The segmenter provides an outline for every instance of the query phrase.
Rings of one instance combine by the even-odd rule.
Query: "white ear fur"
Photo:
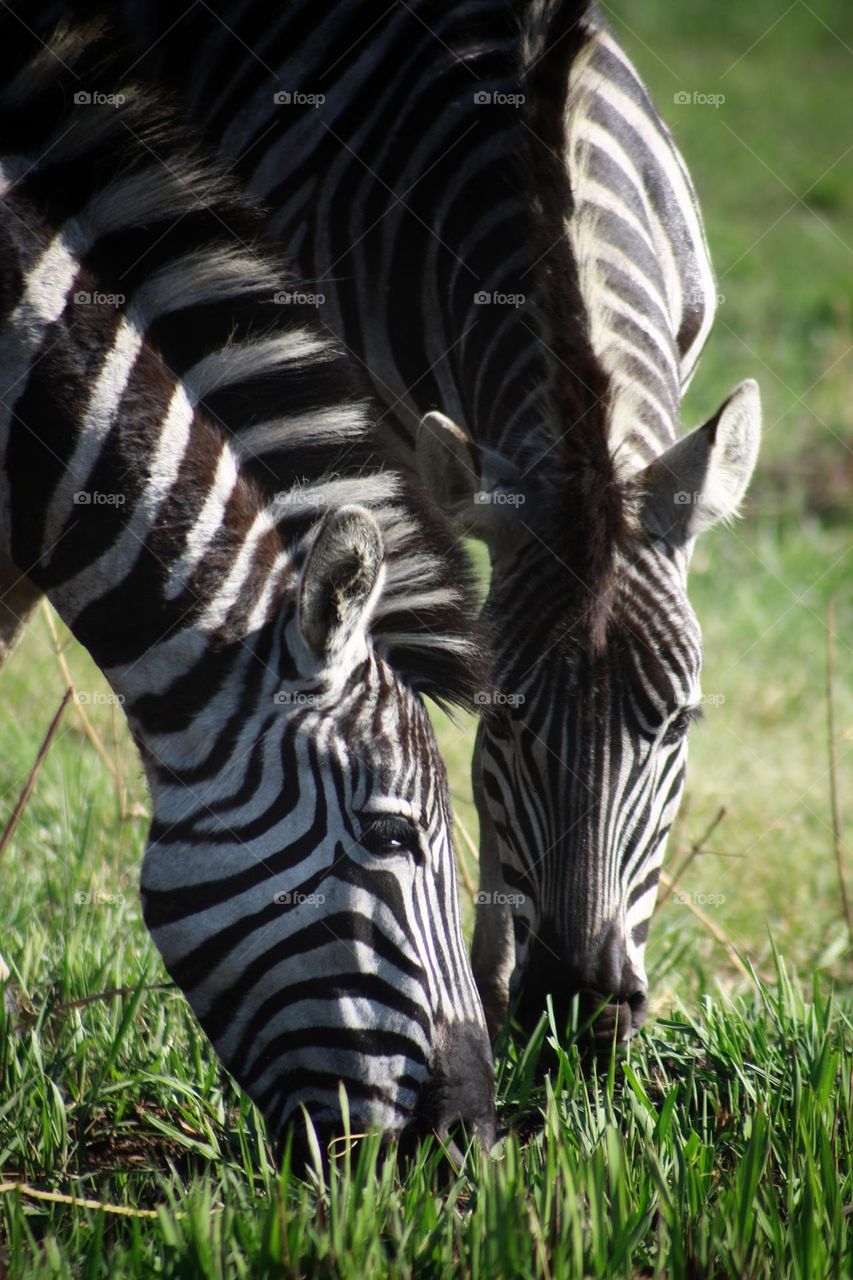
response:
[[[685,544],[717,523],[734,516],[746,492],[757,458],[761,428],[761,408],[758,384],[750,378],[739,385],[710,420],[679,440],[647,467],[640,477],[643,523],[650,533],[675,545]]]
[[[300,630],[307,647],[316,658],[330,663],[355,638],[366,633],[373,606],[381,590],[383,575],[384,545],[379,527],[373,516],[364,507],[345,506],[330,514],[322,521],[301,573],[298,600],[298,620]]]

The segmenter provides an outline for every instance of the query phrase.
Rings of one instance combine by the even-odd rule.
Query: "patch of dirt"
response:
[[[125,1172],[168,1172],[170,1165],[182,1173],[188,1171],[194,1163],[200,1168],[206,1164],[175,1139],[171,1139],[147,1123],[147,1116],[155,1116],[175,1126],[175,1121],[166,1110],[152,1103],[140,1102],[132,1105],[130,1113],[117,1128],[109,1127],[109,1118],[105,1117],[94,1124],[79,1147],[80,1159],[79,1175]]]

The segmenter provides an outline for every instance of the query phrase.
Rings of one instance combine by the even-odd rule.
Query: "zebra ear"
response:
[[[761,408],[758,384],[750,378],[739,385],[710,420],[679,440],[648,466],[640,476],[643,524],[652,535],[675,545],[687,543],[713,525],[734,516],[746,492],[757,458],[761,427]]]
[[[431,411],[420,421],[416,444],[416,462],[419,475],[432,499],[452,519],[459,523],[466,532],[494,545],[513,524],[517,504],[502,500],[506,488],[518,480],[518,469],[494,450],[478,446],[459,426],[443,413]]]
[[[320,526],[303,568],[299,585],[298,608],[299,626],[307,647],[316,658],[331,662],[357,635],[366,633],[373,605],[381,590],[383,572],[384,546],[379,526],[368,510],[358,506],[346,506],[328,515]]]
[[[416,442],[416,463],[420,476],[434,500],[451,516],[458,516],[472,505],[474,495],[480,488],[480,461],[476,445],[462,429],[443,413],[432,411],[423,416],[418,428]]]

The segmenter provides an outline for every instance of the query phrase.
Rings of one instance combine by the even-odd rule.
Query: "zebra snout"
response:
[[[580,1024],[588,1024],[584,1045],[594,1053],[609,1053],[614,1041],[619,1045],[625,1045],[643,1024],[647,1001],[644,993],[636,989],[627,996],[617,994],[608,995],[600,992],[583,990],[580,994]]]
[[[630,962],[623,930],[615,922],[601,936],[597,944],[587,954],[561,960],[556,942],[532,948],[521,984],[521,995],[516,1016],[523,1030],[531,1032],[545,1009],[547,997],[551,995],[557,1026],[562,1030],[573,1015],[575,1000],[578,1004],[578,1026],[583,1029],[583,1044],[594,1052],[608,1052],[615,1038],[617,1044],[624,1044],[642,1027],[647,1011],[647,983]]]
[[[579,986],[581,1020],[590,1023],[589,1034],[593,1048],[609,1049],[614,1039],[621,1044],[626,1043],[643,1024],[647,1009],[647,985],[645,979],[636,972],[628,956],[624,932],[614,923],[606,932],[588,964],[584,966],[582,980]]]
[[[493,1066],[488,1038],[484,1027],[474,1023],[457,1022],[439,1027],[436,1036],[436,1045],[430,1077],[422,1089],[416,1127],[422,1137],[433,1133],[446,1142],[456,1156],[471,1138],[475,1136],[486,1150],[491,1150],[496,1140],[496,1121]]]

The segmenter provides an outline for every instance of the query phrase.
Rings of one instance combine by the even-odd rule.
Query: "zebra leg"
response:
[[[480,820],[480,870],[479,889],[476,900],[476,915],[472,949],[472,968],[483,1005],[490,1038],[493,1042],[505,1026],[509,1000],[509,981],[515,965],[515,940],[512,913],[510,907],[499,854],[499,844],[495,838],[481,792],[481,780],[478,765],[479,753],[475,747],[472,775],[474,797]]]
[[[20,639],[27,622],[42,594],[34,584],[0,551],[0,671]],[[2,979],[2,967],[0,967],[0,979]]]
[[[0,671],[22,636],[24,629],[42,594],[17,567],[0,551]],[[0,953],[0,983],[4,983],[12,976],[6,963]],[[8,1010],[13,1004],[11,990],[6,990],[5,1001]]]

